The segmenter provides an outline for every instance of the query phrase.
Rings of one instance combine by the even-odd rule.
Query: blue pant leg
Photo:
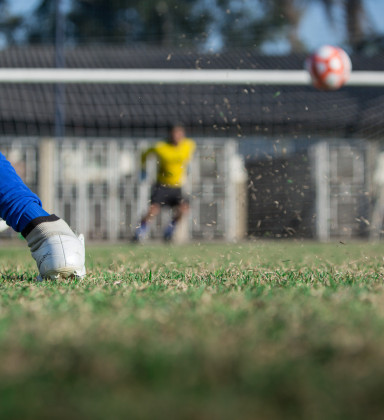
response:
[[[27,226],[29,222],[37,217],[50,215],[42,207],[42,203],[38,196],[31,191],[24,183],[10,163],[0,151],[0,217],[4,219],[15,231],[20,232]]]

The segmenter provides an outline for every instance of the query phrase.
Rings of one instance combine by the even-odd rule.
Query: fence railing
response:
[[[375,177],[373,172],[383,174],[384,159],[377,160],[379,147],[376,143],[360,140],[345,140],[341,139],[314,141],[298,154],[291,152],[283,157],[260,153],[253,159],[247,160],[247,174],[243,168],[242,159],[238,152],[238,143],[234,140],[207,138],[197,140],[197,149],[189,171],[185,192],[190,195],[191,209],[189,217],[180,228],[179,239],[235,240],[248,236],[287,237],[294,236],[314,238],[325,241],[335,238],[380,237],[383,226],[384,204],[383,176]],[[28,186],[40,196],[46,209],[64,218],[76,231],[85,233],[89,240],[129,240],[148,204],[151,182],[139,182],[140,152],[156,139],[127,139],[71,138],[59,140],[34,138],[0,138],[0,149],[9,159]],[[163,212],[153,225],[150,237],[159,238],[170,217],[168,212]],[[154,179],[154,162],[149,168],[150,178]],[[0,236],[12,236],[10,230]],[[260,147],[256,141],[254,148]]]
[[[51,139],[1,138],[0,143],[1,150],[11,161],[30,188],[39,194],[47,210],[64,218],[76,231],[84,233],[89,240],[129,240],[148,203],[150,193],[151,181],[139,182],[141,150],[157,139],[87,139],[70,138],[57,141]],[[238,158],[236,141],[227,140],[223,142],[215,139],[197,139],[197,151],[191,164],[185,191],[191,196],[191,210],[188,220],[182,228],[181,239],[213,239],[234,240],[242,237],[245,233],[243,227],[246,216],[246,207],[233,205],[238,201],[238,190],[244,189],[246,177],[240,178],[232,172],[239,171],[232,162]],[[152,238],[160,237],[161,231],[170,216],[167,212],[163,212],[153,226],[151,233]],[[149,178],[154,180],[154,168],[152,164]]]

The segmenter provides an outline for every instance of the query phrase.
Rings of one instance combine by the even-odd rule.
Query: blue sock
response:
[[[15,231],[20,232],[35,218],[50,215],[42,207],[42,203],[38,196],[29,189],[24,183],[4,155],[0,153],[0,217],[4,219]]]
[[[173,238],[172,237],[176,226],[176,221],[172,220],[166,228],[164,232],[164,239],[168,240]]]
[[[140,227],[139,225],[136,229],[135,236],[136,239],[141,239],[145,237],[148,231],[148,227],[147,223],[143,222],[141,222]]]

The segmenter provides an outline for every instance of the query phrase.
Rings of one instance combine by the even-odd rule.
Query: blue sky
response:
[[[32,11],[36,6],[39,2],[39,0],[11,0],[10,5],[12,12],[24,14],[22,13],[28,13]],[[68,3],[68,0],[64,0],[65,3]]]
[[[325,14],[323,9],[318,2],[312,2],[312,5],[308,9],[306,15],[302,21],[299,33],[306,45],[311,48],[316,48],[323,44],[342,44],[345,38],[344,25],[337,25],[337,20],[341,21],[342,17],[340,13],[336,11],[334,25],[330,25],[329,20]],[[367,16],[367,24],[372,28],[378,32],[384,34],[384,0],[364,0]]]
[[[335,24],[331,25],[322,8],[317,1],[310,1],[303,18],[299,30],[300,37],[304,43],[310,50],[318,47],[324,44],[342,45],[346,35],[343,31],[344,25],[337,25],[337,21],[342,19],[341,15],[336,9],[335,18]],[[367,24],[378,32],[384,34],[384,0],[365,0],[367,15]],[[22,14],[29,14],[40,0],[12,0],[11,5],[11,11]],[[266,44],[264,50],[270,53],[286,53],[289,45],[283,39],[276,42]],[[69,0],[64,0],[67,5]]]
[[[12,11],[12,12],[19,13],[27,13],[31,11],[35,7],[38,2],[37,0],[12,0],[10,7]]]
[[[343,24],[337,24],[337,21],[342,22],[343,17],[340,9],[335,9],[334,22],[332,25],[323,8],[318,1],[309,1],[310,5],[307,8],[301,22],[299,29],[299,34],[300,38],[309,50],[314,50],[322,45],[327,44],[343,46],[346,35],[344,31],[345,27]],[[371,27],[374,32],[384,34],[384,0],[364,0],[367,16],[367,24]],[[282,40],[273,44],[268,43],[264,49],[267,52],[285,53],[288,52],[289,46],[286,41]]]

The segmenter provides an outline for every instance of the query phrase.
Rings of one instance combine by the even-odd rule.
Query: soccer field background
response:
[[[105,419],[133,418],[138,419],[215,419],[382,418],[384,414],[384,329],[383,244],[337,242],[328,244],[286,241],[236,244],[214,244],[175,246],[150,245],[134,247],[130,245],[92,246],[87,247],[88,276],[82,281],[69,280],[35,283],[36,271],[27,249],[20,246],[0,249],[0,413],[2,418],[54,419],[80,418]]]

